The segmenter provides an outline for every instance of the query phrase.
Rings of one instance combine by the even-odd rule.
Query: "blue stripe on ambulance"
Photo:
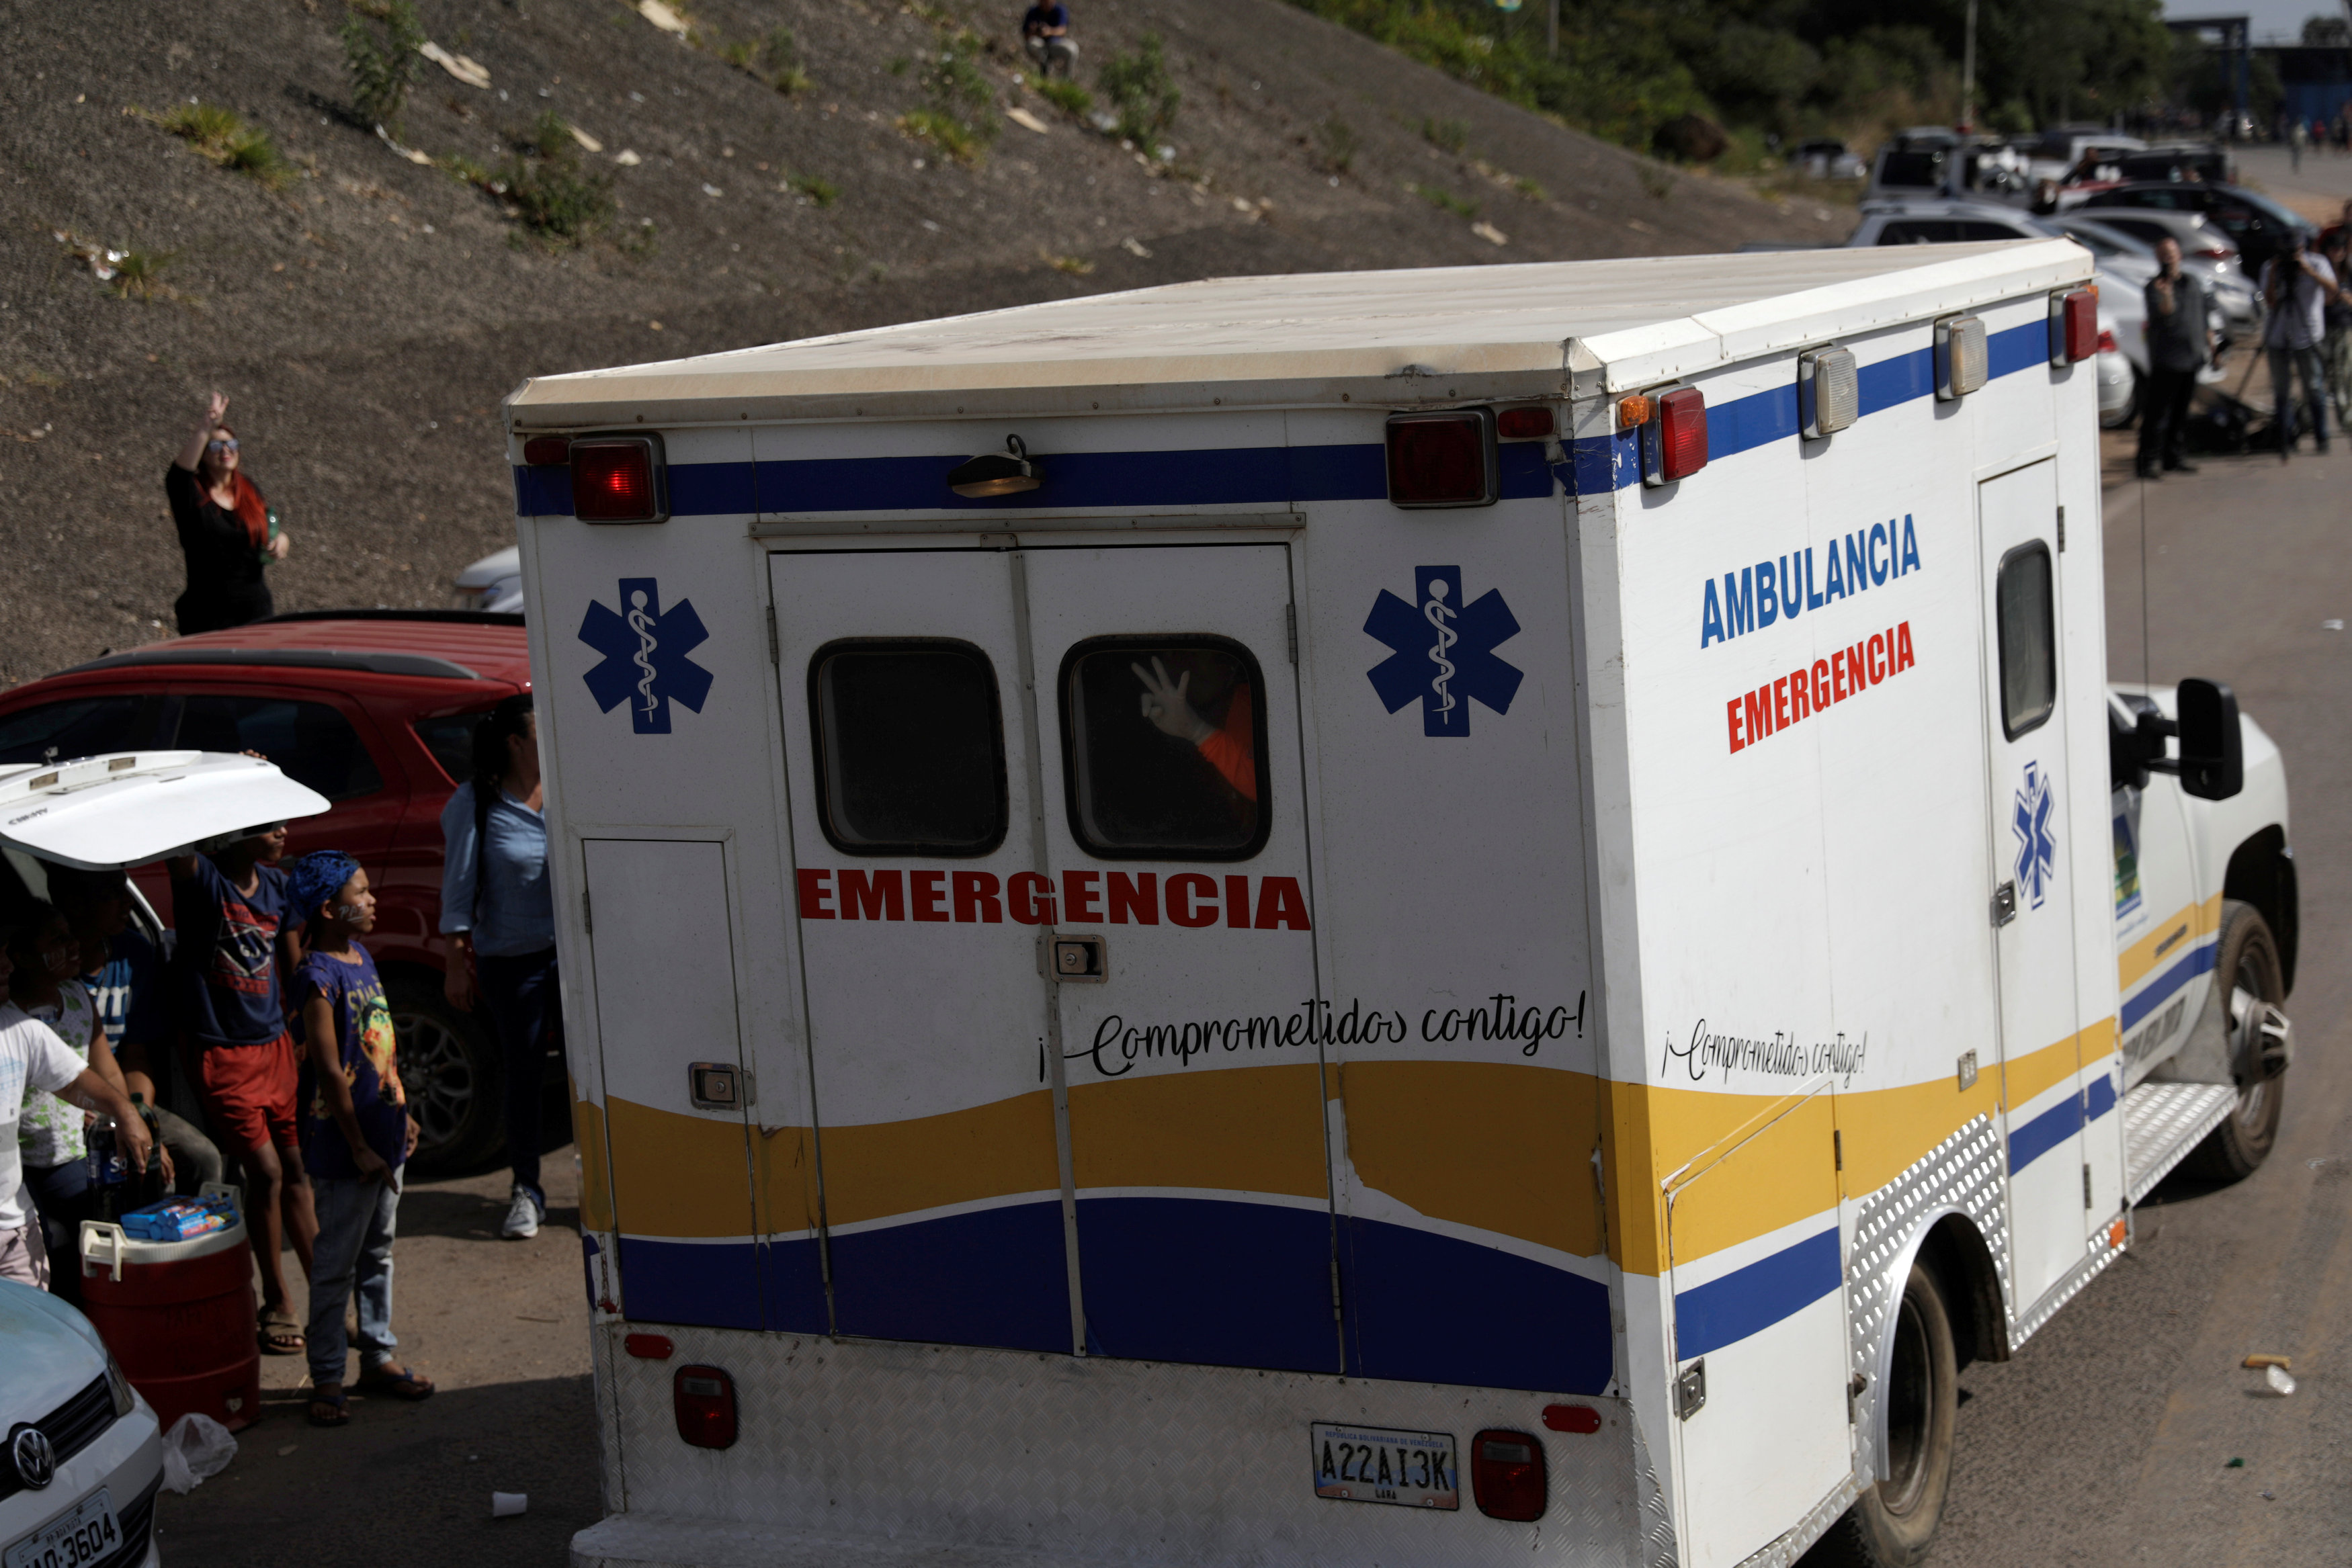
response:
[[[1330,1309],[1331,1217],[1328,1206],[1294,1207],[1265,1203],[1160,1196],[1081,1197],[1077,1199],[1078,1263],[1091,1351],[1110,1356],[1336,1374],[1340,1359]],[[1061,1299],[1061,1336],[1068,1342],[1066,1296]]]
[[[1313,502],[1385,498],[1384,448],[1380,443],[1125,453],[1037,454],[1050,465],[1051,495],[971,498],[948,492],[945,475],[970,455],[671,465],[667,471],[673,517],[794,513],[970,510],[1231,505],[1290,506]],[[1714,405],[1708,409],[1709,456],[1717,460],[1798,434],[1796,390],[1790,384]],[[1576,440],[1560,476],[1578,493],[1603,493],[1638,482],[1639,471],[1633,434],[1625,432]],[[1934,394],[1933,350],[1922,349],[1859,367],[1860,413],[1865,416]],[[1544,443],[1511,442],[1498,447],[1500,493],[1504,499],[1542,498],[1553,493],[1554,470],[1543,461]],[[1995,378],[2048,363],[2048,327],[2039,320],[1993,333],[1988,339],[1989,374]],[[571,512],[568,467],[514,467],[518,516],[567,517]]]
[[[1601,1394],[1611,1383],[1612,1338],[1607,1287],[1601,1282],[1494,1247],[1409,1227],[1350,1216],[1340,1219],[1342,1289],[1346,1315],[1348,1375],[1370,1378],[1580,1394]]]
[[[2077,1092],[2062,1099],[2057,1104],[2011,1128],[2008,1136],[2009,1170],[2012,1177],[2042,1155],[2067,1140],[2086,1125],[2114,1110],[2117,1101],[2111,1075],[2103,1071]]]
[[[1385,448],[1374,443],[1288,447],[1275,446],[1132,453],[1036,454],[1050,476],[1050,496],[965,498],[947,490],[946,475],[970,455],[671,465],[667,470],[672,516],[1011,509],[1235,505],[1288,506],[1318,501],[1378,500],[1386,497]],[[1544,443],[1511,442],[1498,447],[1498,483],[1503,499],[1544,498],[1554,494],[1554,476],[1543,458]],[[568,467],[515,467],[518,516],[571,515]]]
[[[982,1345],[1068,1354],[1071,1337],[1062,1218],[1058,1198],[989,1207],[936,1218],[835,1232],[829,1237],[838,1333],[846,1336]]]
[[[1841,1287],[1842,1280],[1839,1232],[1835,1225],[1708,1282],[1675,1293],[1675,1357],[1685,1362],[1743,1340],[1790,1316]]]
[[[2146,981],[2134,995],[2122,1003],[2119,1027],[2127,1031],[2197,977],[2211,972],[2216,965],[2218,936],[2210,936],[2160,974]]]

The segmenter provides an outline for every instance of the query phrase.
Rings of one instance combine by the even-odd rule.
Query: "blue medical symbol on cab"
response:
[[[683,600],[667,612],[662,609],[656,579],[619,579],[620,612],[592,600],[578,634],[581,641],[605,655],[583,678],[603,712],[626,700],[629,704],[635,734],[670,734],[672,700],[699,713],[714,679],[712,674],[687,656],[710,635],[688,601]]]
[[[2049,779],[2034,761],[2025,763],[2023,785],[2014,797],[2012,831],[2018,841],[2013,876],[2033,909],[2041,907],[2055,873],[2056,847],[2053,826],[2055,802]]]
[[[1378,695],[1391,715],[1418,698],[1422,704],[1425,737],[1467,737],[1469,731],[1469,699],[1475,698],[1498,715],[1507,714],[1524,673],[1492,652],[1522,630],[1496,589],[1488,591],[1474,603],[1465,603],[1459,566],[1416,567],[1416,596],[1412,604],[1382,590],[1362,629],[1394,651],[1367,674]]]

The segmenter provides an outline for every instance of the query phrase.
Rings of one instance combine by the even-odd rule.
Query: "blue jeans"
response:
[[[391,1327],[393,1301],[393,1248],[402,1172],[390,1182],[310,1176],[319,1228],[314,1247],[306,1339],[313,1385],[345,1382],[347,1348],[344,1309],[356,1289],[358,1336],[362,1375],[391,1363],[397,1343]]]
[[[23,1193],[32,1197],[40,1234],[45,1231],[50,1270],[49,1291],[60,1298],[77,1305],[81,1301],[79,1239],[80,1221],[98,1217],[98,1189],[90,1178],[89,1163],[86,1156],[52,1167],[22,1166]]]
[[[2271,347],[2268,353],[2276,406],[2275,419],[2283,450],[2293,445],[2297,434],[2293,378],[2299,373],[2309,409],[2312,431],[2316,444],[2324,447],[2328,440],[2326,412],[2328,399],[2321,351],[2317,346],[2304,349]]]
[[[541,1197],[541,1149],[546,1058],[551,1045],[561,1049],[562,1039],[555,948],[551,947],[531,955],[477,956],[476,970],[484,1001],[502,1046],[507,1144],[514,1180]]]

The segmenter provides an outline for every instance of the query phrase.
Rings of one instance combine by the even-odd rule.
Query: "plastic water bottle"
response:
[[[111,1117],[101,1115],[87,1135],[99,1185],[98,1207],[101,1217],[110,1220],[122,1212],[121,1196],[130,1174],[127,1156],[119,1149],[115,1122]]]

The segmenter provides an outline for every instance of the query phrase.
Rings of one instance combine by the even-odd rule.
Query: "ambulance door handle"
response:
[[[2016,886],[2013,881],[2007,881],[2000,884],[1993,895],[1991,906],[1992,924],[1997,928],[2006,925],[2015,918],[2017,912]]]

